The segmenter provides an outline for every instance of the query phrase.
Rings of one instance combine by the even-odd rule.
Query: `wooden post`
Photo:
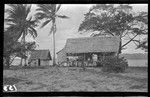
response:
[[[85,63],[85,52],[84,54],[83,65],[84,66],[85,66],[84,61]]]
[[[75,68],[77,65],[77,60],[75,60]],[[75,53],[76,58],[77,56],[77,54]]]
[[[84,56],[82,64],[83,70],[85,70],[85,63],[84,65],[85,57],[85,53],[83,53],[83,58]]]

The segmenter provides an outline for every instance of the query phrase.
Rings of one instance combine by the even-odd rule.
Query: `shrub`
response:
[[[121,71],[121,73],[125,71],[128,66],[128,62],[127,61],[124,57],[119,58],[116,56],[109,57],[111,56],[107,57],[104,57],[106,58],[102,61],[101,61],[103,65],[102,71],[103,70],[105,72],[109,72],[120,73]]]

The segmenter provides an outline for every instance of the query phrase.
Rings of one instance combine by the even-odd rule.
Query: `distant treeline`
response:
[[[135,53],[133,54],[120,54],[120,56],[122,56],[126,58],[127,59],[148,59],[148,54],[146,53]]]

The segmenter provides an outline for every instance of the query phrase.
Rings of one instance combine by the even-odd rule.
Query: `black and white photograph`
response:
[[[148,92],[148,4],[112,4],[106,4],[4,4],[4,14],[3,47],[3,92]],[[145,96],[126,96],[129,97],[147,97]],[[78,97],[76,96],[68,96],[71,97]],[[10,95],[5,97],[11,97]],[[62,97],[66,96],[58,96]]]
[[[94,97],[149,97],[147,96],[91,96]],[[90,96],[35,96],[38,97],[92,97]],[[5,97],[36,97],[34,96],[2,96]]]

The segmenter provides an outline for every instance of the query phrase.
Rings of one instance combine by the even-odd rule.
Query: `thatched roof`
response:
[[[29,60],[34,59],[42,59],[51,60],[50,50],[49,52],[49,50],[33,50],[32,52],[31,50],[31,55]]]
[[[60,50],[57,52],[55,53],[57,54],[63,51],[64,49],[65,51],[65,46],[64,48]]]
[[[76,38],[72,38],[68,39],[66,44],[65,47],[65,52],[68,53],[86,53],[93,52],[91,53],[96,52],[117,52],[119,48],[119,44],[120,40],[119,37],[115,36],[116,37],[92,37]]]

